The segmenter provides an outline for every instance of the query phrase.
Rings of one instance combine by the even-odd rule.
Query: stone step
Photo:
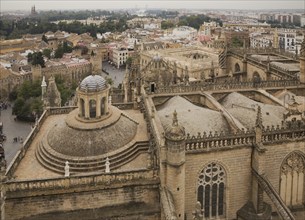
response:
[[[109,157],[110,161],[110,169],[112,170],[116,169],[133,160],[140,154],[148,151],[148,142],[141,142],[135,144],[131,147],[124,151],[120,152],[117,154]],[[36,151],[36,156],[40,164],[49,169],[57,173],[64,174],[64,170],[66,159],[57,157],[49,153],[44,147],[42,143]],[[77,163],[69,161],[70,169],[70,173],[91,172],[101,170],[105,170],[105,160],[100,161],[91,162],[82,161],[81,163],[77,162]]]

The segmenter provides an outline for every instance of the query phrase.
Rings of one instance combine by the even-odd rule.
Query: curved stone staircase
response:
[[[75,157],[69,157],[58,153],[52,149],[47,145],[41,141],[36,151],[36,157],[40,164],[46,168],[54,172],[61,174],[65,173],[64,169],[66,161],[69,161],[69,170],[71,175],[81,173],[101,171],[105,171],[105,166],[106,158],[109,157],[110,166],[110,170],[114,170],[133,160],[142,153],[148,152],[149,145],[147,140],[141,142],[137,142],[132,145],[128,147],[122,147],[116,151],[94,157],[83,157],[79,158]]]

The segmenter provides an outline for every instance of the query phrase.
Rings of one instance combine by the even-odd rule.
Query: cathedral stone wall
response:
[[[284,143],[274,143],[271,145],[264,146],[267,150],[265,153],[265,157],[267,159],[263,162],[265,163],[264,171],[267,177],[277,192],[280,192],[280,176],[281,166],[285,159],[289,154],[293,152],[297,152],[301,154],[305,157],[305,148],[304,139],[303,141],[299,141]],[[270,204],[272,205],[272,210],[276,212],[276,210],[269,198],[265,194],[264,200],[265,200]]]
[[[6,192],[5,212],[6,218],[11,220],[25,218],[31,219],[30,217],[53,213],[53,220],[54,218],[54,213],[62,214],[70,212],[75,212],[85,210],[104,210],[109,212],[109,207],[114,207],[113,212],[111,213],[105,213],[101,216],[123,216],[129,214],[135,215],[135,216],[147,213],[154,215],[160,216],[158,184],[154,183],[148,183],[142,180],[141,183],[133,184],[112,184],[103,186],[104,189],[100,189],[101,186],[84,185],[84,186],[76,188],[54,188],[47,190],[37,189],[33,189],[25,193],[19,192]],[[141,209],[136,209],[137,205],[141,207]],[[130,208],[130,204],[135,204],[134,206]],[[124,205],[128,208],[123,209]]]
[[[267,75],[265,71],[260,68],[257,67],[248,63],[247,64],[247,78],[248,80],[252,80],[256,74],[254,73],[257,73],[262,80],[267,80]]]
[[[236,71],[235,65],[238,64],[240,68],[241,73],[242,72],[247,71],[243,69],[243,63],[241,59],[238,59],[232,56],[228,56],[227,59],[227,74],[231,73],[230,72],[234,73],[239,71]]]
[[[229,150],[208,152],[203,153],[189,154],[186,155],[185,176],[186,174],[185,185],[185,206],[187,215],[187,219],[191,219],[192,217],[191,213],[195,210],[195,206],[197,201],[197,193],[199,173],[209,164],[213,162],[220,164],[224,168],[226,173],[225,192],[225,206],[226,219],[232,219],[236,218],[236,211],[242,207],[249,199],[251,191],[251,148],[246,147]]]

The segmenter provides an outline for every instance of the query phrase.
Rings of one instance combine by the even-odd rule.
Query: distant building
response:
[[[305,14],[303,15],[302,15],[300,23],[301,23],[301,27],[304,27],[305,25]]]
[[[273,14],[260,14],[260,20],[269,21],[275,21],[275,15]]]
[[[250,46],[253,48],[259,48],[257,47],[265,48],[270,46],[273,45],[273,34],[263,33],[251,33],[250,36]]]
[[[191,39],[197,36],[197,30],[191,27],[187,26],[179,26],[181,27],[174,28],[172,34],[174,37],[183,38]]]
[[[129,54],[131,50],[131,49],[120,47],[122,48],[117,48],[113,49],[113,62],[117,68],[118,68],[126,63],[128,56],[129,58]]]
[[[293,52],[295,51],[296,37],[296,31],[292,29],[280,29],[278,30],[278,34],[279,48],[281,49],[285,49],[287,51]]]
[[[237,30],[227,30],[224,32],[225,38],[226,43],[229,45],[236,46],[242,46],[249,47],[250,45],[250,41],[249,32],[247,31],[241,30],[235,29]],[[238,44],[240,45],[237,45]]]
[[[203,22],[205,23],[201,25],[199,29],[199,33],[204,35],[207,36],[211,36],[213,32],[217,27],[218,25],[217,23],[213,21],[214,22]]]
[[[35,5],[31,7],[31,15],[36,15],[37,14],[36,10]]]

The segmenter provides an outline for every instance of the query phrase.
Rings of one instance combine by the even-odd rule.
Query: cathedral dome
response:
[[[106,81],[102,76],[98,75],[90,75],[83,79],[84,80],[80,83],[80,87],[79,85],[80,90],[87,92],[91,92],[100,91],[106,89],[107,87]]]
[[[110,117],[101,121],[88,123],[76,120],[76,116],[78,112],[77,109],[71,112],[66,119],[57,124],[48,133],[46,142],[48,146],[60,154],[75,157],[90,157],[105,154],[117,150],[132,141],[137,131],[137,123],[133,121],[126,116],[118,109],[112,106],[112,113]]]

